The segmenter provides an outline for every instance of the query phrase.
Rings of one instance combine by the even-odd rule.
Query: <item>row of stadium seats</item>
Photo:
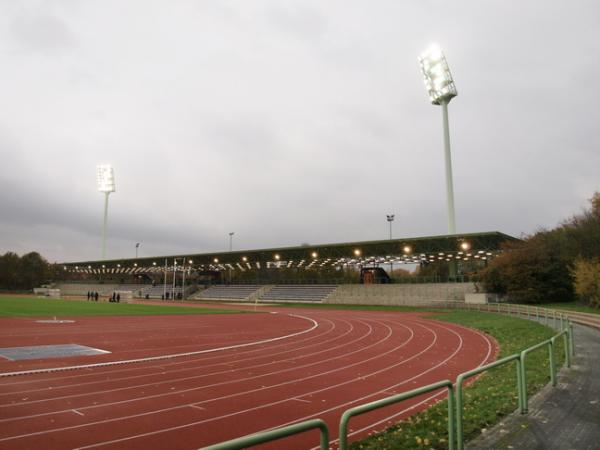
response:
[[[288,301],[311,302],[321,302],[324,300],[337,289],[337,285],[276,285],[259,294],[259,290],[265,288],[264,286],[254,285],[225,285],[223,286],[213,286],[201,292],[194,297],[197,299],[218,299],[247,300],[258,294],[259,301],[271,301],[275,302]]]
[[[300,301],[321,302],[327,298],[332,293],[336,290],[337,285],[276,285],[260,297],[261,300],[268,301]]]
[[[201,292],[198,298],[225,299],[246,299],[258,291],[263,286],[255,285],[234,285],[222,286],[218,285],[216,286],[212,286]]]

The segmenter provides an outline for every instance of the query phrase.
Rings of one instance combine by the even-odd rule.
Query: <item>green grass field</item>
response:
[[[214,314],[226,314],[246,312],[237,310],[194,307],[132,304],[103,302],[93,302],[44,298],[0,295],[0,317],[61,317],[84,316],[121,316],[126,315],[130,316],[151,315]]]

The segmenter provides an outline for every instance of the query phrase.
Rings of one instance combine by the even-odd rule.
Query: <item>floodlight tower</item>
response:
[[[432,104],[442,106],[443,113],[446,183],[448,215],[448,230],[449,234],[456,234],[452,169],[449,132],[448,111],[448,103],[457,93],[450,70],[443,52],[437,44],[432,44],[419,58],[422,72],[427,90]]]
[[[108,205],[109,194],[115,191],[115,185],[114,170],[112,166],[108,164],[97,165],[97,176],[98,190],[105,194],[104,215],[102,238],[102,259],[104,260],[106,256],[106,233],[107,227]]]
[[[387,220],[389,223],[389,239],[392,240],[392,222],[394,221],[395,215],[393,214],[389,215],[387,215],[386,214]]]

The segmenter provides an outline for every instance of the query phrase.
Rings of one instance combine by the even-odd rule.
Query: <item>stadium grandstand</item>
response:
[[[346,301],[355,297],[357,303],[366,300],[360,286],[370,285],[388,285],[368,290],[370,302],[388,304],[393,296],[395,303],[406,304],[402,299],[441,300],[462,300],[466,293],[477,291],[474,274],[502,251],[502,244],[517,238],[498,232],[483,232],[463,234],[290,247],[188,254],[125,259],[84,261],[63,263],[63,279],[59,286],[63,295],[84,295],[89,290],[102,292],[129,291],[134,298],[158,299],[226,300],[249,301],[335,302],[343,296]],[[443,268],[435,276],[407,277],[397,276],[393,269],[418,266],[422,273],[432,273],[422,269],[433,266]]]

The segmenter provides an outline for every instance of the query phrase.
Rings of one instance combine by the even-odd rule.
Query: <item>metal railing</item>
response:
[[[355,407],[345,411],[341,417],[339,428],[339,450],[347,450],[348,446],[348,423],[351,417],[358,415],[393,404],[433,391],[443,388],[447,388],[448,396],[448,434],[449,450],[454,450],[454,419],[453,415],[454,407],[454,390],[452,382],[448,380],[444,380],[439,382],[379,400]]]
[[[263,432],[245,436],[203,448],[202,450],[237,450],[256,445],[269,442],[293,435],[316,429],[320,429],[320,444],[321,450],[327,450],[329,447],[329,432],[327,426],[323,420],[319,419],[313,419],[295,424]]]
[[[523,413],[524,409],[523,383],[522,380],[522,364],[520,354],[514,354],[491,363],[460,374],[457,378],[456,385],[456,423],[457,449],[462,450],[464,441],[463,418],[463,391],[462,387],[465,380],[493,368],[515,361],[517,365],[517,381],[518,403],[520,412]]]
[[[446,388],[448,393],[448,438],[449,450],[464,450],[464,417],[463,384],[467,379],[484,372],[512,362],[516,362],[516,385],[518,397],[518,411],[522,414],[528,413],[528,403],[526,373],[526,360],[529,353],[548,346],[551,385],[556,386],[556,368],[554,352],[557,347],[556,342],[561,336],[564,340],[565,362],[566,367],[570,367],[575,348],[573,340],[573,326],[567,316],[554,310],[523,305],[501,304],[470,304],[454,302],[440,302],[440,306],[514,315],[523,315],[543,322],[548,325],[551,320],[560,331],[553,337],[514,354],[491,363],[459,374],[454,385],[450,380],[445,380],[349,409],[342,414],[339,425],[339,450],[348,450],[348,422],[352,417],[394,404],[429,392]],[[268,431],[242,437],[204,448],[201,450],[235,450],[271,441],[317,428],[321,430],[320,445],[322,450],[328,449],[329,441],[329,433],[326,424],[320,418],[307,421]]]

